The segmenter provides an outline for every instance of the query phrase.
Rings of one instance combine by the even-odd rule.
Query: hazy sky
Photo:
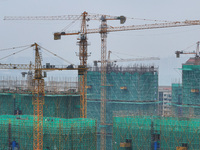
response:
[[[111,0],[113,1],[105,0],[98,1],[86,0],[21,0],[0,0],[0,49],[26,45],[37,42],[46,48],[75,64],[79,64],[79,60],[75,53],[79,50],[76,44],[77,40],[77,36],[64,36],[60,41],[53,41],[53,33],[60,31],[71,23],[73,21],[3,21],[4,16],[37,16],[74,15],[80,15],[84,10],[91,14],[104,14],[116,16],[123,15],[127,17],[127,21],[124,25],[155,23],[154,21],[144,21],[128,18],[141,18],[153,20],[183,21],[186,20],[196,20],[200,19],[200,0],[150,0]],[[186,51],[192,51],[196,49],[195,43],[200,40],[200,26],[192,26],[188,27],[185,27],[136,31],[116,32],[108,34],[108,50],[113,51],[112,60],[117,58],[114,54],[118,54],[119,57],[124,58],[151,57],[160,57],[161,61],[152,61],[148,63],[159,65],[159,81],[160,85],[169,85],[176,80],[179,81],[181,77],[181,72],[176,68],[180,68],[182,63],[183,63],[191,56],[187,55],[182,55],[180,59],[175,58],[174,52],[177,50],[182,50],[194,45]],[[88,51],[91,52],[91,56],[88,61],[91,65],[93,60],[100,59],[100,34],[94,34],[92,35],[88,35],[88,40],[91,45],[88,47]],[[15,63],[22,62],[22,59],[33,55],[33,51],[30,51],[21,55],[20,54],[10,59],[0,60],[0,63],[10,63],[15,60]],[[88,21],[89,28],[98,28],[100,24],[100,21]],[[77,22],[67,30],[80,30],[80,21]],[[112,26],[120,26],[119,21],[108,21],[108,24]],[[0,57],[1,58],[13,52],[14,51],[2,51]],[[53,62],[50,58],[48,62]],[[132,64],[135,62],[130,62],[127,64]],[[119,54],[119,53],[127,54],[125,55]]]

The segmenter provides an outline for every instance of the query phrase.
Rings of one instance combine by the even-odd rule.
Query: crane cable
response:
[[[49,50],[48,50],[45,48],[41,46],[40,47],[53,55],[57,57],[70,64],[74,65],[74,64],[63,58],[54,53]]]
[[[78,20],[81,18],[81,14],[77,19],[73,21],[61,30],[61,32],[64,32],[65,31],[71,26]]]
[[[32,46],[25,48],[21,50],[11,54],[4,57],[0,58],[0,60],[2,60],[16,54],[21,52],[31,47]]]
[[[19,53],[26,50],[27,49],[31,47],[31,45],[28,45],[24,46],[14,47],[12,48],[0,49],[0,51],[2,51],[14,49],[25,47],[27,47],[23,49],[14,53],[8,55],[4,57],[0,58],[0,60],[2,60],[11,56]],[[49,50],[45,49],[44,47],[40,46],[42,48],[53,55],[56,56],[61,59],[70,64],[74,65],[74,64],[68,61],[54,53]]]
[[[120,54],[120,55],[133,56],[133,57],[143,57],[143,56],[136,56],[136,55],[133,55],[129,53],[121,53],[122,52],[112,51],[112,54],[116,55],[118,58],[121,58],[118,56],[116,54]],[[117,53],[115,54],[115,53]],[[122,58],[121,59],[122,59]]]
[[[180,51],[184,51],[194,46],[195,45],[197,44],[196,43],[192,44],[191,46],[189,46],[186,48]]]
[[[162,20],[158,20],[150,19],[138,18],[130,17],[126,17],[127,19],[140,20],[145,21],[149,21],[162,22],[166,22],[170,23],[174,21]],[[105,14],[101,14],[91,13],[89,14],[97,15],[101,16]],[[108,16],[113,17],[110,15],[105,15]]]
[[[120,57],[114,53],[111,53],[120,59],[122,60],[124,59]]]
[[[128,19],[139,20],[146,21],[150,21],[161,22],[165,22],[170,23],[174,21],[161,20],[157,20],[149,19],[137,18],[127,17]]]
[[[13,50],[14,49],[26,47],[31,46],[29,45],[24,45],[26,46],[13,47],[12,48],[0,49],[0,51]]]

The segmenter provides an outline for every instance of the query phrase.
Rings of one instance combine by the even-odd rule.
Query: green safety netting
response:
[[[176,147],[180,146],[187,145],[188,149],[193,150],[199,150],[200,144],[200,119],[188,118],[165,117],[151,116],[131,116],[127,117],[114,117],[113,122],[113,150],[124,150],[127,148],[120,147],[120,143],[124,143],[128,140],[131,141],[131,149],[151,150],[153,145],[155,141],[160,145],[160,150],[172,150],[176,149]],[[155,140],[155,135],[159,135],[157,136],[157,140]]]
[[[182,104],[182,84],[176,83],[172,83],[172,103],[181,104]]]
[[[127,72],[123,73],[122,72],[114,73],[116,72],[106,73],[106,98],[109,100],[115,100],[136,101],[153,101],[157,100],[158,88],[158,73],[156,72],[145,72],[141,73],[137,72],[131,73]],[[88,94],[88,99],[100,99],[101,95],[101,76],[100,72],[96,71],[88,71],[87,76],[87,83],[88,87],[89,87],[87,91],[89,95]]]
[[[68,118],[76,118],[80,117],[80,96],[78,95],[46,95],[45,97],[45,101],[43,109],[43,113],[45,117],[49,117]],[[20,114],[27,115],[33,115],[32,95],[33,94],[29,94],[9,93],[0,93],[0,114],[3,115],[12,115],[16,114],[16,111],[19,111]]]
[[[183,92],[183,98],[182,102],[183,104],[198,105],[200,104],[200,93],[199,95],[200,87],[200,75],[199,77],[200,71],[200,65],[183,65],[182,68],[183,68],[182,75],[182,85],[183,89],[182,94]]]
[[[106,123],[108,124],[112,124],[113,116],[117,115],[118,113],[123,114],[121,113],[150,114],[156,114],[157,109],[158,79],[158,72],[153,69],[155,71],[148,70],[141,71],[141,68],[144,69],[146,68],[135,67],[137,68],[128,68],[134,71],[111,71],[106,74],[106,97],[107,101],[106,106]],[[98,71],[87,71],[87,87],[88,85],[87,94],[87,118],[93,118],[97,119],[97,130],[99,134],[100,134],[100,127],[101,129],[100,120],[100,111],[101,101],[100,103],[101,95],[101,73]],[[106,149],[112,149],[112,125],[107,125],[106,128],[107,135],[106,138]],[[97,146],[100,150],[100,135],[98,137],[98,141]]]
[[[172,104],[171,102],[172,108],[172,115],[175,116],[179,116],[194,117],[200,116],[200,93],[199,95],[200,87],[200,75],[199,77],[200,71],[200,65],[196,65],[192,64],[193,65],[183,64],[182,67],[182,84],[172,84]]]
[[[157,100],[158,88],[158,72],[154,71],[141,71],[139,67],[140,71],[130,72],[113,72],[107,73],[107,84],[106,91],[107,89],[106,97],[107,95],[106,116],[107,124],[111,125],[106,126],[107,130],[107,149],[112,149],[112,130],[113,116],[119,114],[125,113],[126,115],[130,113],[141,114],[156,114],[158,102]],[[80,95],[45,95],[44,112],[44,117],[73,118],[78,118],[80,115]],[[100,105],[101,77],[100,72],[96,71],[88,71],[87,80],[87,99],[88,97],[87,106],[87,118],[97,119],[97,149],[99,149],[100,143]],[[0,114],[5,115],[14,115],[16,110],[20,110],[23,115],[33,115],[32,94],[22,94],[0,93]],[[60,136],[52,136],[52,140],[58,140]],[[32,132],[28,134],[24,133],[30,138],[32,138]],[[60,140],[61,143],[65,143],[66,141]],[[63,124],[59,124],[60,128]],[[49,135],[44,135],[44,137]]]
[[[183,105],[182,105],[172,104],[171,111],[172,109],[172,116],[181,117],[192,117],[190,118],[196,117],[200,117],[200,106]]]
[[[43,117],[43,149],[60,150],[68,149],[87,150],[96,150],[96,121],[92,119],[83,119],[79,118],[75,119],[67,119],[48,117]],[[21,150],[29,150],[33,149],[33,116],[25,115],[1,115],[0,118],[0,149],[8,149],[9,145],[9,141],[16,141],[19,145]]]

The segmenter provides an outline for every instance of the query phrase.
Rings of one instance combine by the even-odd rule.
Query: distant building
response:
[[[171,106],[172,94],[172,90],[171,86],[159,86],[158,90],[159,94],[158,93],[159,97],[159,103],[160,101],[158,108],[159,106],[159,115],[164,116],[170,116],[171,114]]]

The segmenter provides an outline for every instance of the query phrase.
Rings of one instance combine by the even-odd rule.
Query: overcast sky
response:
[[[103,14],[116,16],[123,15],[127,17],[127,22],[123,25],[131,25],[153,23],[161,23],[163,22],[145,21],[129,18],[137,18],[153,20],[181,21],[188,20],[196,20],[200,19],[200,0],[151,0],[111,0],[103,0],[99,1],[89,0],[23,0],[0,0],[0,49],[28,45],[36,42],[60,56],[75,64],[79,64],[78,58],[75,54],[79,49],[76,43],[77,41],[77,36],[64,36],[60,41],[53,41],[53,32],[59,32],[70,24],[73,21],[3,21],[4,16],[45,16],[68,15],[81,15],[82,11],[86,11],[90,14]],[[111,59],[122,58],[155,57],[160,57],[161,61],[152,61],[148,63],[159,66],[159,85],[169,85],[173,82],[181,80],[181,72],[176,68],[180,68],[182,63],[183,63],[191,56],[187,55],[182,55],[180,59],[175,58],[174,51],[186,49],[188,51],[192,51],[196,49],[195,43],[200,40],[200,26],[192,26],[188,27],[183,27],[162,29],[158,29],[138,31],[114,32],[108,34],[108,38],[107,49],[112,51]],[[91,45],[88,47],[88,51],[91,52],[88,63],[92,64],[93,60],[100,59],[100,51],[101,47],[99,34],[88,35],[88,40]],[[22,58],[29,58],[29,55],[34,56],[33,50],[28,52],[19,54],[8,59],[0,60],[0,63],[22,63]],[[80,21],[78,21],[65,31],[80,30]],[[100,21],[88,21],[89,28],[98,28],[100,24]],[[119,21],[108,21],[108,24],[112,26],[120,26]],[[14,51],[2,51],[0,57],[1,58],[13,52]],[[48,62],[54,62],[50,58]],[[133,64],[134,62],[130,62],[127,64]],[[140,63],[144,62],[136,62]]]

